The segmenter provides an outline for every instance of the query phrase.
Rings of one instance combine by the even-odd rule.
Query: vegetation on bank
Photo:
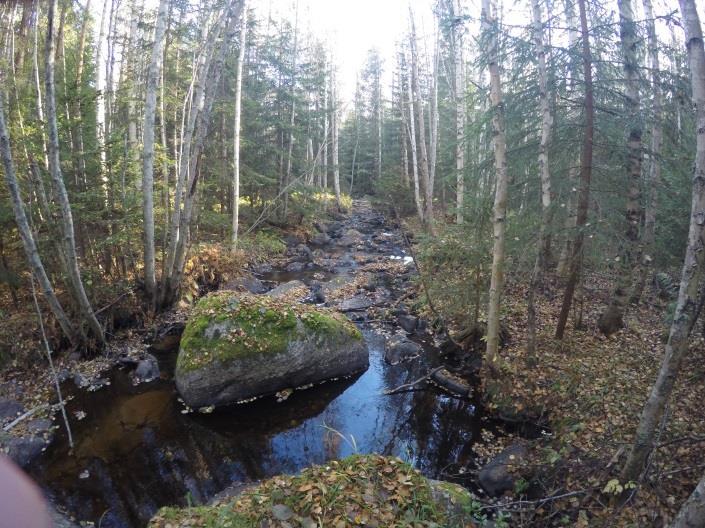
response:
[[[308,468],[295,476],[281,475],[251,486],[236,496],[218,500],[211,505],[185,508],[163,507],[150,522],[150,528],[181,528],[191,527],[214,528],[256,528],[261,526],[306,528],[323,527],[341,528],[355,526],[394,528],[459,528],[481,522],[480,505],[467,490],[453,484],[432,482],[420,475],[419,471],[398,459],[374,455],[354,455],[347,458]]]

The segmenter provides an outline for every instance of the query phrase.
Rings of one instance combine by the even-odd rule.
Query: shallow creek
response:
[[[437,353],[428,336],[419,338],[426,352],[424,358],[392,367],[384,362],[384,336],[369,323],[360,322],[370,353],[370,369],[353,378],[328,382],[306,390],[296,391],[285,401],[278,403],[274,397],[218,410],[210,414],[186,413],[171,382],[177,349],[156,353],[162,373],[161,380],[133,387],[126,370],[114,369],[109,386],[92,393],[66,386],[73,398],[68,406],[76,445],[73,455],[68,455],[67,441],[62,432],[33,469],[33,474],[57,503],[66,506],[77,519],[92,521],[103,528],[144,526],[160,505],[204,503],[228,486],[256,481],[279,473],[294,473],[305,467],[358,452],[396,455],[416,466],[427,476],[462,481],[467,468],[473,468],[473,444],[479,440],[481,426],[488,427],[472,401],[453,398],[434,388],[387,395],[383,392],[419,378],[438,362]],[[268,278],[274,281],[309,278],[306,271],[301,275],[274,272]],[[368,238],[373,228],[364,229],[364,219],[353,217],[350,221]]]

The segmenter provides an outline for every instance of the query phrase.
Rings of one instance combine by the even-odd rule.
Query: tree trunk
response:
[[[244,0],[241,15],[240,36],[238,60],[236,74],[235,99],[234,122],[234,153],[233,192],[232,199],[233,203],[232,210],[232,236],[231,240],[232,248],[236,248],[238,239],[239,219],[240,179],[240,145],[241,123],[241,107],[242,87],[243,65],[245,57],[247,22],[247,2]]]
[[[598,320],[598,326],[605,335],[613,333],[624,326],[623,318],[625,308],[628,303],[632,282],[632,273],[639,263],[641,251],[639,245],[639,230],[641,218],[641,181],[642,147],[641,143],[642,129],[640,111],[640,103],[638,70],[639,66],[637,56],[639,43],[631,0],[618,0],[620,19],[620,34],[622,53],[624,59],[626,108],[630,128],[627,143],[628,157],[626,170],[628,181],[628,193],[626,207],[626,217],[627,225],[624,244],[621,252],[619,275],[610,303]]]
[[[553,212],[552,207],[552,188],[548,153],[552,130],[553,120],[548,93],[548,77],[546,65],[546,47],[544,41],[541,9],[539,0],[532,0],[534,38],[537,55],[540,107],[542,117],[541,134],[539,148],[538,164],[540,174],[542,214],[540,230],[539,257],[539,266],[542,271],[548,268],[551,258],[551,228]],[[550,19],[550,13],[547,13],[547,18]]]
[[[68,266],[66,270],[74,297],[81,311],[83,318],[100,344],[104,344],[105,340],[103,330],[94,313],[85,291],[81,277],[77,258],[72,214],[68,196],[61,171],[55,97],[54,67],[55,59],[55,40],[54,17],[57,1],[50,0],[47,23],[47,33],[45,55],[45,88],[48,134],[48,145],[49,171],[53,185],[54,195],[60,209],[61,225],[66,258]]]
[[[456,224],[462,224],[464,219],[463,213],[464,189],[465,154],[465,95],[466,91],[465,82],[464,45],[462,22],[463,14],[461,0],[455,0],[452,30],[455,75],[454,80],[454,89],[456,117],[456,137],[455,154],[456,176]]]
[[[28,263],[33,274],[37,279],[49,307],[65,335],[73,345],[78,344],[78,336],[56,295],[44,267],[40,256],[26,215],[17,180],[11,150],[9,134],[5,121],[4,108],[5,94],[0,90],[0,154],[2,158],[5,176],[12,204],[15,219]]]
[[[671,525],[671,528],[700,528],[705,526],[705,474],[701,479],[688,499],[682,506],[678,514]]]
[[[573,298],[580,273],[584,240],[584,228],[587,221],[592,170],[594,119],[594,104],[592,74],[592,58],[589,37],[585,0],[578,0],[580,16],[583,68],[585,91],[584,105],[585,113],[585,126],[581,156],[580,180],[577,201],[576,226],[570,259],[567,281],[556,331],[556,339],[563,338]]]
[[[662,125],[662,98],[658,44],[654,18],[651,0],[643,0],[644,12],[647,26],[648,40],[648,49],[651,73],[653,121],[651,139],[651,150],[649,154],[649,168],[644,186],[647,193],[647,198],[644,213],[644,224],[642,238],[642,251],[640,267],[636,272],[630,300],[634,304],[638,303],[641,297],[647,276],[650,275],[655,234],[657,191],[661,178],[661,151],[663,134]]]
[[[322,186],[324,189],[328,187],[328,158],[329,136],[329,105],[328,96],[329,92],[327,80],[324,80],[323,109],[323,149],[322,172]]]
[[[540,175],[542,214],[539,236],[539,246],[530,281],[527,303],[527,358],[530,363],[534,363],[536,346],[536,310],[535,301],[536,293],[541,283],[543,273],[549,265],[551,258],[552,195],[548,152],[553,120],[547,90],[548,81],[546,67],[546,49],[543,36],[543,24],[539,0],[533,0],[532,4],[534,37],[537,55],[540,104],[542,119],[541,133],[538,158],[538,163]],[[549,12],[546,17],[550,19]]]
[[[506,151],[505,122],[499,64],[498,22],[495,10],[497,5],[491,5],[491,0],[482,0],[482,18],[483,34],[488,52],[488,66],[490,78],[490,97],[492,108],[492,126],[496,181],[496,185],[493,210],[493,243],[491,275],[487,320],[486,356],[483,366],[485,373],[485,382],[490,383],[498,378],[500,360],[499,355],[500,301],[504,280],[505,231],[508,193],[508,181]]]
[[[407,79],[407,83],[409,114],[408,132],[411,147],[412,161],[412,169],[414,188],[414,198],[418,217],[421,223],[424,224],[424,211],[420,194],[419,174],[416,135],[416,127],[414,111],[414,102],[412,84],[411,79]]]
[[[331,96],[332,118],[332,152],[333,178],[334,190],[337,208],[341,210],[340,193],[340,181],[339,158],[339,120],[337,104],[337,99],[336,80],[333,68],[331,71]]]
[[[653,445],[655,434],[672,391],[683,357],[688,349],[689,337],[697,317],[699,292],[705,275],[705,145],[705,54],[702,31],[694,0],[679,0],[685,33],[690,66],[693,98],[696,115],[696,146],[690,221],[687,246],[682,271],[679,293],[662,364],[657,378],[642,412],[631,451],[622,473],[624,480],[636,480],[641,473]],[[697,497],[679,516],[674,526],[702,526],[702,523],[688,524],[691,513],[696,506],[692,503],[702,501],[701,485],[694,493]]]
[[[430,227],[433,221],[432,215],[433,211],[432,196],[432,189],[430,179],[428,155],[426,140],[424,113],[420,86],[418,61],[419,63],[416,41],[417,38],[413,13],[410,5],[409,9],[410,19],[410,39],[411,61],[411,83],[413,94],[413,99],[412,103],[416,111],[416,117],[418,125],[418,153],[419,171],[424,190],[424,209],[423,220],[426,227]]]
[[[165,33],[169,3],[169,0],[160,0],[155,27],[155,39],[146,81],[146,93],[143,132],[142,182],[143,204],[145,289],[149,304],[152,311],[156,306],[155,246],[154,203],[153,195],[154,183],[153,173],[154,161],[154,133],[158,84],[161,74]]]

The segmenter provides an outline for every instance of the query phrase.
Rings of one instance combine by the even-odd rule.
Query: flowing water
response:
[[[396,455],[412,463],[428,476],[463,481],[464,470],[473,465],[473,445],[479,438],[480,425],[487,427],[472,401],[453,398],[433,388],[386,395],[382,392],[419,378],[438,362],[435,348],[426,340],[424,359],[395,366],[384,363],[384,338],[369,324],[360,324],[371,353],[369,370],[351,379],[331,381],[306,390],[296,391],[285,401],[278,403],[272,396],[249,404],[216,410],[213,414],[185,413],[172,381],[176,350],[156,352],[162,372],[161,380],[134,387],[125,370],[113,370],[110,385],[94,393],[67,387],[74,397],[68,405],[76,444],[73,455],[69,455],[65,437],[59,435],[32,473],[52,497],[80,520],[92,520],[104,528],[143,526],[161,505],[204,503],[228,486],[256,481],[279,473],[294,473],[305,467],[358,452]],[[266,278],[273,280],[310,277],[287,273]],[[76,412],[84,412],[86,417],[78,421]]]

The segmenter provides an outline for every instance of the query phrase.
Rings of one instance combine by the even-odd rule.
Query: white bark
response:
[[[409,111],[409,138],[411,147],[412,161],[412,169],[414,188],[414,198],[418,217],[421,223],[424,224],[424,211],[421,199],[420,190],[418,162],[416,135],[416,130],[413,99],[413,92],[411,79],[407,79],[407,88]]]
[[[154,185],[153,171],[154,163],[154,135],[158,83],[161,76],[162,61],[169,0],[160,0],[155,27],[155,38],[146,80],[146,93],[143,132],[142,181],[143,209],[145,289],[152,309],[156,306],[155,246],[154,205],[153,191]]]
[[[231,243],[234,250],[238,239],[239,219],[240,177],[240,145],[241,123],[241,109],[242,87],[243,65],[245,57],[247,25],[247,4],[246,0],[243,3],[241,18],[239,50],[236,75],[235,98],[234,123],[234,142],[233,146],[234,152],[233,193],[232,228]]]
[[[340,194],[340,181],[339,158],[339,121],[337,99],[336,79],[334,67],[331,65],[331,95],[332,117],[332,152],[333,178],[334,190],[337,207],[341,209]]]
[[[687,245],[683,266],[677,303],[662,364],[659,373],[643,410],[633,446],[623,472],[624,480],[636,480],[642,471],[653,444],[656,432],[671,394],[684,356],[688,349],[689,337],[696,320],[699,291],[705,276],[705,54],[702,31],[694,0],[679,0],[686,38],[691,76],[692,91],[696,114],[696,147],[692,191],[691,213]],[[702,505],[703,496],[700,484],[672,526],[680,528],[703,526],[705,510]]]
[[[424,190],[424,212],[423,219],[427,227],[432,226],[433,218],[433,191],[430,179],[428,152],[426,141],[426,137],[423,104],[420,87],[417,45],[416,41],[417,37],[413,13],[409,6],[410,24],[411,75],[411,82],[413,94],[413,105],[415,109],[418,126],[418,151],[419,171]]]
[[[548,93],[548,77],[546,65],[546,47],[544,42],[542,14],[539,0],[532,0],[534,39],[536,50],[538,69],[540,108],[542,119],[538,161],[540,175],[541,189],[542,218],[540,229],[539,265],[542,270],[546,268],[550,258],[551,239],[550,234],[552,218],[552,188],[548,154],[553,122],[553,116],[551,111]]]
[[[488,66],[490,77],[490,97],[493,114],[492,120],[493,144],[496,177],[493,213],[493,243],[491,275],[487,321],[487,344],[485,364],[488,382],[498,377],[499,354],[500,300],[504,282],[505,229],[508,192],[505,127],[499,63],[499,46],[497,36],[497,28],[496,5],[491,5],[491,0],[482,0],[482,23],[488,55]]]
[[[456,117],[456,140],[455,151],[456,173],[456,224],[463,224],[465,153],[465,86],[465,72],[463,26],[461,20],[463,13],[461,0],[455,0],[452,31],[455,75],[454,80],[454,89]]]
[[[3,163],[5,179],[11,199],[14,215],[27,260],[33,275],[37,278],[40,287],[50,309],[67,338],[74,344],[76,343],[76,333],[55,293],[44,267],[26,215],[17,180],[12,156],[9,133],[5,122],[4,109],[5,94],[0,91],[0,153]]]
[[[73,294],[82,314],[83,318],[91,330],[94,336],[102,345],[105,341],[103,330],[96,318],[91,305],[87,297],[80,274],[76,250],[73,219],[68,196],[61,171],[58,132],[56,113],[54,70],[55,62],[55,42],[54,15],[56,11],[57,0],[50,0],[49,5],[48,24],[45,51],[45,90],[48,134],[48,146],[49,170],[53,186],[54,196],[60,210],[61,226],[67,266],[66,270]]]

